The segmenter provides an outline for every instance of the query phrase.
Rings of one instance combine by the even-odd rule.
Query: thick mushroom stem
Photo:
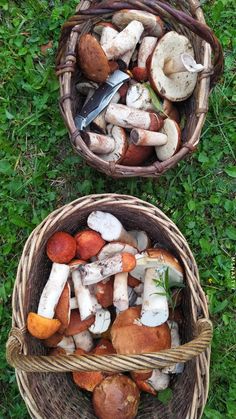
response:
[[[163,372],[157,369],[155,371],[154,369],[151,377],[147,379],[147,382],[157,391],[161,391],[166,389],[169,385],[170,381],[170,377],[166,374],[162,373]]]
[[[136,128],[131,131],[130,136],[130,142],[138,146],[160,146],[166,144],[168,139],[167,135],[158,132],[154,132]]]
[[[166,297],[164,288],[162,286],[156,285],[154,279],[161,279],[156,268],[150,268],[146,270],[144,284],[143,300],[141,314],[141,323],[147,326],[153,327],[158,326],[162,324],[167,321],[169,313],[167,297]]]
[[[93,348],[94,347],[93,338],[91,334],[88,330],[85,330],[73,336],[73,338],[75,343],[75,347],[78,348],[82,349],[86,352],[90,352]]]
[[[120,126],[124,128],[139,128],[148,130],[152,131],[156,131],[160,128],[160,123],[159,121],[160,117],[154,113],[144,111],[126,106],[121,104],[112,104],[112,103],[108,106],[105,117],[106,121],[114,125]]]
[[[72,272],[72,278],[74,286],[75,297],[76,297],[80,313],[81,319],[82,321],[88,318],[92,315],[95,314],[96,310],[95,305],[89,290],[88,287],[87,287],[82,284],[81,275],[79,270],[76,270]]]
[[[95,316],[95,320],[94,324],[89,327],[89,331],[94,334],[98,334],[103,333],[107,331],[110,325],[111,321],[111,315],[109,311],[110,310],[101,309],[97,311]]]
[[[90,150],[91,151],[97,154],[106,154],[110,153],[114,150],[115,146],[115,142],[113,138],[108,136],[102,135],[96,133],[86,132],[84,131],[80,133],[84,141]]]
[[[144,30],[142,23],[134,20],[128,24],[125,29],[118,34],[111,42],[109,42],[107,46],[103,45],[103,49],[106,55],[109,60],[120,57],[129,51],[134,49],[138,42]]]
[[[49,278],[45,286],[41,295],[38,307],[37,313],[41,316],[51,319],[54,317],[56,307],[69,275],[69,271],[70,269],[68,265],[56,263],[53,263]]]
[[[104,50],[109,49],[113,40],[117,36],[119,32],[117,30],[110,26],[104,26],[103,30],[102,31],[100,42],[100,44]]]
[[[100,211],[93,211],[89,216],[87,222],[88,226],[92,229],[100,233],[103,239],[107,241],[118,241],[129,244],[132,246],[136,247],[137,243],[135,239],[126,231],[118,219],[114,216],[112,214]]]
[[[64,336],[62,340],[57,344],[57,347],[63,348],[68,353],[73,353],[75,349],[75,343],[73,338],[71,337],[73,336],[66,337]]]
[[[114,283],[113,298],[113,303],[116,308],[120,311],[124,311],[124,310],[128,309],[129,306],[128,289],[127,281],[128,277],[128,273],[127,272],[123,272],[115,275]]]
[[[84,285],[91,285],[101,281],[105,278],[118,273],[123,272],[128,272],[132,270],[132,266],[135,266],[136,261],[135,257],[131,254],[127,253],[117,254],[111,257],[105,259],[101,261],[97,261],[83,266],[81,265],[78,270],[81,276],[82,281]]]
[[[168,321],[168,324],[170,328],[171,334],[171,348],[174,348],[180,346],[181,342],[180,343],[179,327],[176,321]],[[164,368],[162,370],[163,373],[168,374],[179,374],[183,372],[184,368],[184,364],[182,363],[178,363]]]
[[[142,68],[146,68],[146,64],[147,60],[151,54],[152,54],[157,43],[157,39],[156,37],[146,36],[148,37],[144,37],[141,43],[138,56],[138,67]]]
[[[204,66],[200,64],[197,64],[193,57],[190,54],[184,53],[165,62],[163,72],[164,70],[164,73],[167,77],[172,75],[172,74],[184,72],[196,73],[201,72],[204,68]]]
[[[71,310],[79,308],[78,307],[78,303],[76,297],[72,297],[71,299],[70,297],[70,308]]]

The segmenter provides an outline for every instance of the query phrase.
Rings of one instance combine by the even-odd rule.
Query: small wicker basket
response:
[[[152,205],[131,196],[110,194],[83,197],[53,212],[32,232],[25,245],[19,266],[12,299],[13,311],[13,325],[7,344],[7,360],[15,368],[18,386],[32,418],[49,419],[79,419],[95,419],[90,397],[76,387],[69,372],[74,370],[83,371],[87,370],[122,371],[161,368],[179,362],[186,362],[184,372],[172,380],[171,385],[174,395],[168,404],[161,403],[157,398],[147,394],[142,394],[137,419],[197,419],[201,417],[207,399],[209,378],[210,344],[212,336],[212,328],[208,316],[207,302],[199,281],[197,265],[186,241],[178,229],[162,212]],[[47,351],[41,342],[28,334],[26,330],[26,319],[29,311],[36,311],[41,293],[49,275],[51,264],[46,255],[45,248],[47,240],[55,231],[64,230],[73,234],[81,227],[86,225],[87,216],[94,210],[110,211],[121,220],[126,229],[144,229],[153,241],[167,248],[177,256],[184,268],[186,286],[183,291],[183,300],[182,307],[184,315],[183,325],[181,333],[183,345],[177,348],[141,355],[74,356],[47,356]]]
[[[116,178],[140,176],[145,177],[157,177],[174,166],[191,152],[195,150],[200,138],[201,132],[208,109],[208,101],[210,90],[217,82],[223,70],[223,55],[221,46],[210,28],[206,26],[204,16],[198,0],[161,1],[147,0],[142,1],[136,0],[119,1],[115,0],[99,1],[87,1],[82,0],[75,15],[70,18],[63,26],[57,56],[57,73],[60,84],[60,109],[68,130],[73,148],[85,159],[87,163],[101,172]],[[114,12],[121,9],[138,9],[150,12],[161,17],[172,29],[188,37],[193,45],[197,62],[202,63],[206,69],[199,76],[194,92],[189,99],[182,103],[179,109],[182,115],[186,115],[186,123],[182,133],[182,144],[180,149],[174,156],[163,162],[151,160],[147,165],[136,167],[126,166],[105,161],[90,151],[80,136],[74,122],[74,117],[77,109],[78,97],[75,86],[78,79],[79,69],[76,53],[76,46],[80,35],[90,31],[92,26],[101,19],[109,19]],[[211,60],[211,52],[214,58]]]

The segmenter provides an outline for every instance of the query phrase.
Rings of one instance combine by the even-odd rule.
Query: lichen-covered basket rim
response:
[[[62,29],[57,56],[57,73],[60,84],[60,107],[63,118],[68,129],[72,145],[75,151],[81,155],[89,165],[110,176],[119,178],[139,176],[146,177],[158,177],[174,166],[181,160],[196,149],[200,139],[202,129],[208,109],[208,101],[211,88],[216,84],[223,70],[223,54],[221,46],[213,32],[205,23],[204,15],[198,0],[161,1],[157,0],[146,0],[142,1],[136,0],[118,1],[114,0],[102,1],[86,1],[80,1],[76,14],[65,23]],[[93,24],[102,19],[107,19],[116,11],[122,9],[139,9],[158,15],[171,25],[174,30],[187,36],[192,43],[197,61],[205,66],[204,72],[198,74],[198,80],[194,92],[188,100],[183,103],[182,111],[186,118],[185,128],[182,132],[182,146],[174,156],[162,162],[157,160],[145,166],[126,166],[105,161],[89,150],[74,123],[74,115],[76,106],[75,83],[75,76],[78,66],[76,52],[76,45],[81,34],[89,32]]]
[[[160,368],[179,362],[185,362],[184,372],[172,380],[171,387],[174,395],[168,404],[161,403],[157,398],[147,394],[142,395],[137,418],[182,419],[195,419],[200,418],[207,399],[209,379],[210,344],[212,336],[212,326],[209,320],[207,302],[200,284],[197,266],[186,240],[173,222],[154,206],[137,198],[125,195],[106,194],[86,196],[68,204],[50,214],[30,235],[25,245],[19,265],[12,300],[12,327],[7,344],[7,360],[15,368],[19,389],[32,418],[63,418],[68,419],[83,418],[94,419],[95,417],[89,396],[75,386],[68,371],[100,370],[111,371],[125,371]],[[182,345],[177,348],[142,355],[76,356],[72,355],[48,356],[45,348],[42,343],[28,334],[26,330],[26,319],[29,311],[36,311],[41,293],[49,275],[51,264],[46,255],[45,248],[48,238],[56,231],[63,230],[73,234],[81,227],[85,226],[88,215],[95,210],[109,211],[118,217],[127,229],[144,229],[154,242],[169,249],[180,260],[185,272],[185,284],[182,307],[184,315],[182,330]]]

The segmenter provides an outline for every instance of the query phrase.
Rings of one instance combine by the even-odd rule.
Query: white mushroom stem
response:
[[[168,321],[169,329],[170,327],[171,337],[171,348],[174,348],[180,346],[181,342],[180,341],[179,328],[177,322],[173,321]],[[184,368],[184,364],[182,363],[178,363],[164,368],[162,370],[163,373],[168,374],[178,374],[183,372]]]
[[[87,223],[90,228],[100,233],[103,239],[109,242],[112,241],[118,241],[129,244],[132,246],[136,247],[137,243],[135,239],[126,231],[118,219],[112,214],[100,211],[94,211],[88,216]]]
[[[71,310],[79,308],[78,307],[78,303],[76,297],[72,297],[71,299],[70,297],[70,308]]]
[[[101,309],[97,311],[95,316],[95,320],[94,324],[89,327],[89,331],[94,334],[98,334],[103,333],[108,330],[109,327],[111,322],[111,315],[109,311],[110,310],[103,309]]]
[[[169,313],[167,297],[165,291],[165,289],[161,286],[155,284],[154,278],[159,280],[161,278],[155,268],[150,268],[146,270],[144,284],[143,300],[141,314],[141,323],[147,326],[153,327],[158,326],[162,324],[167,321]]]
[[[127,25],[125,29],[118,34],[113,40],[106,45],[103,46],[103,49],[108,59],[108,60],[115,59],[120,57],[129,51],[134,50],[134,49],[139,41],[142,34],[144,30],[142,23],[134,20]]]
[[[56,307],[69,275],[69,266],[64,264],[53,263],[49,278],[45,286],[41,295],[38,307],[37,313],[41,316],[51,319],[54,317]]]
[[[82,321],[88,318],[96,312],[96,310],[95,305],[88,288],[82,284],[81,275],[79,270],[76,270],[72,272],[72,278],[74,285],[75,297],[76,297],[80,313],[80,316]]]
[[[130,134],[130,142],[138,146],[160,146],[166,144],[168,139],[167,135],[166,135],[162,133],[149,131],[141,129],[133,128]]]
[[[151,241],[145,231],[137,230],[128,231],[130,232],[128,233],[131,234],[133,238],[134,237],[137,242],[137,247],[139,252],[141,252],[145,250],[150,247],[151,247]]]
[[[145,68],[146,68],[146,64],[147,60],[151,54],[152,54],[157,43],[157,39],[156,37],[146,36],[148,37],[144,37],[141,43],[138,56],[138,67]]]
[[[120,104],[113,104],[111,103],[108,107],[105,116],[106,121],[111,124],[120,126],[124,128],[139,128],[148,130],[153,131],[157,131],[159,127],[159,122],[158,118],[156,114],[147,112]]]
[[[129,305],[128,292],[128,284],[127,286],[128,273],[124,272],[115,275],[114,283],[113,298],[113,303],[116,308],[120,311],[124,311],[124,310],[128,309]]]
[[[79,266],[79,270],[83,284],[85,285],[89,285],[97,283],[110,276],[119,273],[123,271],[122,254],[117,254],[111,257],[106,258],[101,261],[99,261]]]
[[[57,348],[58,347],[62,348],[67,351],[65,352],[72,353],[75,351],[75,343],[72,337],[73,336],[66,337],[64,336],[62,340],[57,344]]]
[[[93,338],[91,334],[88,330],[85,330],[73,336],[76,348],[78,348],[82,349],[86,352],[90,352],[93,348],[94,347]]]
[[[137,295],[134,290],[133,288],[128,286],[127,288],[128,290],[128,300],[129,306],[134,306],[136,303],[137,299]]]
[[[121,242],[115,241],[116,242],[111,242],[105,245],[98,254],[97,257],[98,260],[102,260],[105,258],[113,256],[116,254],[125,253],[130,253],[134,255],[136,255],[138,252],[137,248]],[[133,235],[134,239],[136,238]]]
[[[154,370],[153,371],[151,377],[147,379],[147,382],[157,391],[165,390],[169,385],[170,381],[170,377],[166,374],[162,373],[163,372],[157,369],[156,369]]]
[[[184,53],[180,55],[171,59],[166,62],[165,62],[163,70],[165,75],[167,76],[171,76],[172,74],[185,72],[196,73],[201,72],[204,68],[204,66],[200,64],[197,64],[193,57],[190,54]]]
[[[143,298],[139,296],[136,300],[135,303],[136,307],[138,305],[141,305],[143,301]]]
[[[104,26],[103,30],[102,31],[100,42],[100,44],[104,50],[109,49],[113,40],[118,34],[119,32],[113,28],[109,26]]]
[[[84,141],[90,150],[91,151],[97,154],[106,154],[110,153],[114,150],[115,146],[115,142],[113,138],[111,137],[95,133],[87,132],[86,132],[81,133],[81,134]]]

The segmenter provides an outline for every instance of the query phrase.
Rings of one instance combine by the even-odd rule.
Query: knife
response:
[[[75,115],[75,123],[76,127],[80,130],[84,130],[102,111],[108,105],[112,98],[122,85],[125,81],[129,80],[130,76],[126,73],[119,70],[117,70],[109,77],[108,77],[107,81],[98,88],[93,95],[88,101],[82,108],[79,114]]]

